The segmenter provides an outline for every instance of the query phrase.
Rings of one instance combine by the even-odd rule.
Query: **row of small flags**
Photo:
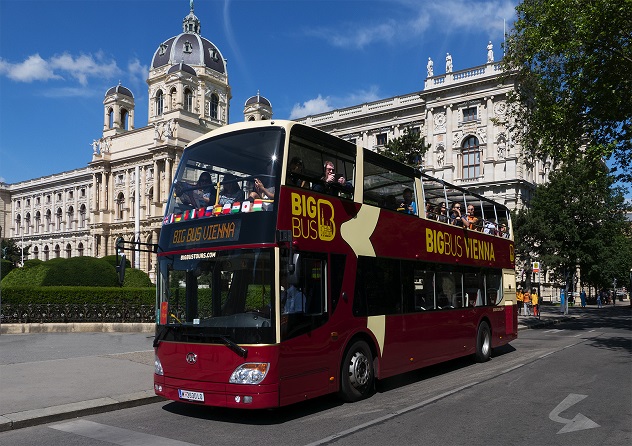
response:
[[[255,199],[253,202],[249,201],[229,203],[222,205],[203,207],[196,209],[188,210],[180,214],[170,214],[164,217],[163,224],[168,224],[208,217],[229,214],[233,214],[241,212],[254,212],[263,210],[263,200],[259,199]]]

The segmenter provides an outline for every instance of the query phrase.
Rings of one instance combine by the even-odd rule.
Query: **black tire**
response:
[[[373,366],[373,357],[369,346],[363,341],[355,341],[346,352],[342,363],[340,376],[341,384],[339,393],[342,400],[348,402],[354,402],[368,397],[373,394],[375,387],[375,378]]]
[[[490,359],[492,350],[491,345],[491,331],[489,325],[485,322],[481,322],[478,327],[476,341],[476,347],[475,358],[477,362],[485,362]]]

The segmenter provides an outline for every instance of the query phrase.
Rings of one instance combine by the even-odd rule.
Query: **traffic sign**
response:
[[[533,262],[532,265],[532,269],[533,273],[539,273],[540,269],[539,264],[539,262]]]

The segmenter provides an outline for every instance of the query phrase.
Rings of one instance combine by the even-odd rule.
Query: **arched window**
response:
[[[175,87],[170,90],[171,106],[171,110],[175,110],[176,109],[177,101],[177,90]]]
[[[40,229],[41,221],[41,215],[40,211],[37,211],[35,217],[34,233],[39,233]]]
[[[56,213],[56,229],[58,230],[62,230],[62,221],[63,213],[61,208],[58,208],[57,212]]]
[[[60,256],[61,250],[59,245],[57,244],[54,249],[54,258],[60,258]]]
[[[85,228],[86,224],[86,207],[83,203],[80,208],[80,212],[79,227],[81,228]]]
[[[113,128],[114,124],[114,112],[112,108],[111,107],[108,111],[108,128]]]
[[[193,94],[192,92],[189,88],[185,88],[184,93],[184,99],[185,109],[190,112],[194,111],[193,110]]]
[[[39,257],[39,249],[36,245],[33,250],[33,253],[34,259],[38,259]]]
[[[71,256],[72,248],[70,244],[67,244],[66,247],[65,251],[66,253],[66,258],[71,258]]]
[[[462,143],[462,158],[463,162],[462,173],[462,179],[466,180],[480,178],[480,149],[478,140],[475,136],[470,136]]]
[[[25,215],[24,233],[26,234],[30,234],[31,218],[31,214],[27,212],[26,217]]]
[[[121,191],[118,196],[116,201],[117,209],[116,214],[116,218],[120,220],[123,219],[124,206],[125,202],[124,194]]]
[[[51,232],[52,216],[51,210],[50,209],[46,211],[46,232]]]
[[[127,110],[123,108],[122,108],[120,112],[121,124],[122,128],[126,130],[129,130],[128,126],[129,122],[129,114]]]
[[[48,245],[45,245],[44,248],[44,261],[45,261],[49,260],[49,255],[50,253]]]
[[[155,100],[155,104],[156,116],[160,116],[163,114],[164,106],[164,99],[162,90],[158,90],[156,94]]]
[[[22,218],[20,214],[17,214],[15,222],[15,230],[16,236],[19,236],[21,233],[22,222]]]
[[[153,191],[154,191],[153,187],[151,188],[150,188],[148,193],[147,195],[146,212],[146,216],[150,216],[151,214],[151,206],[153,199]]]
[[[214,119],[218,119],[218,112],[219,98],[216,94],[212,94],[211,96],[210,111],[210,117]]]
[[[248,120],[249,121],[255,121],[255,117],[254,116],[250,116]]]
[[[84,256],[84,247],[83,243],[80,242],[78,245],[78,255],[80,256]]]
[[[67,213],[67,217],[68,221],[67,228],[68,230],[72,230],[73,228],[74,213],[74,209],[73,206],[70,206]]]

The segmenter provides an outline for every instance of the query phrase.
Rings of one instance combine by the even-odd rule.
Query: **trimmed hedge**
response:
[[[10,261],[5,259],[0,259],[0,271],[1,275],[0,276],[0,280],[2,280],[11,271],[15,268],[14,264]]]
[[[128,288],[114,287],[110,288],[100,287],[78,287],[56,286],[37,287],[17,286],[2,286],[2,304],[22,304],[101,304],[114,305],[126,303],[155,306],[156,294],[155,288]]]

